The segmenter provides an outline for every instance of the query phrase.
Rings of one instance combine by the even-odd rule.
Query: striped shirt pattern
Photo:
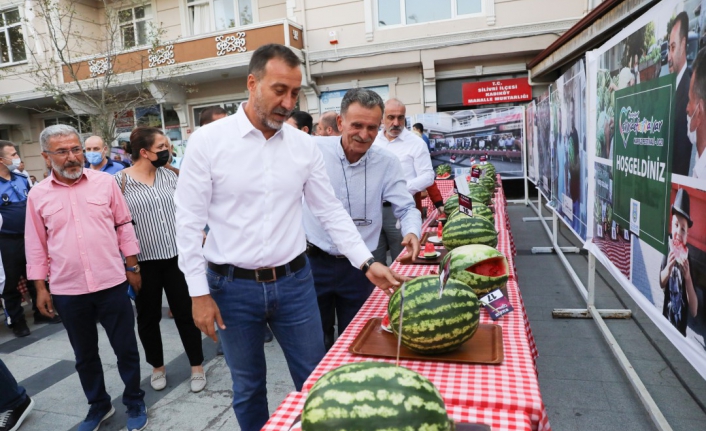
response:
[[[127,176],[124,194],[133,219],[135,231],[140,245],[141,252],[137,256],[138,261],[170,259],[177,256],[174,195],[177,183],[177,175],[173,172],[164,168],[158,168],[153,186],[149,186],[121,172],[115,173],[115,178],[120,188],[123,174]]]

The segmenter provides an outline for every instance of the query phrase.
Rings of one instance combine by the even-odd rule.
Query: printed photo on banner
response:
[[[537,103],[535,121],[537,129],[537,143],[539,163],[538,180],[539,190],[547,200],[551,200],[551,169],[552,163],[551,159],[552,153],[550,141],[551,129],[551,116],[550,95],[551,85],[550,89],[542,95]]]
[[[483,155],[487,156],[503,179],[524,178],[522,145],[525,128],[524,123],[524,111],[522,106],[515,107],[478,109],[449,112],[417,114],[411,117],[412,124],[421,123],[427,136],[435,141],[434,149],[430,152],[434,166],[449,164],[453,168],[468,168]]]
[[[536,107],[536,102],[532,101],[526,108],[525,115],[526,113],[525,127],[526,125],[525,136],[527,148],[526,154],[527,156],[527,167],[528,179],[536,185],[538,182],[538,163],[539,161],[537,143]]]
[[[555,150],[553,169],[554,183],[552,187],[552,199],[556,209],[567,224],[582,240],[586,240],[588,211],[587,204],[588,184],[586,146],[586,112],[585,108],[586,78],[583,61],[579,61],[557,80],[552,87],[552,137]]]

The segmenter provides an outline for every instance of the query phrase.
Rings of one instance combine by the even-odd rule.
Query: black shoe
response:
[[[34,324],[40,324],[44,323],[53,324],[57,324],[62,322],[62,320],[59,315],[55,314],[54,317],[50,318],[40,313],[35,313],[34,316]]]
[[[30,335],[30,331],[27,325],[26,321],[19,321],[21,322],[17,322],[12,325],[12,330],[15,336],[19,338],[24,337]]]
[[[0,431],[14,431],[18,430],[34,406],[34,402],[28,395],[24,402],[19,406],[13,410],[9,410],[3,413],[0,413]]]
[[[273,334],[270,328],[268,327],[266,327],[265,331],[264,342],[267,343],[272,342],[273,340]]]

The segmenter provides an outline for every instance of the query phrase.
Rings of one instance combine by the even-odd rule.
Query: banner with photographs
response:
[[[664,0],[635,20],[602,47],[587,54],[588,138],[589,185],[588,196],[588,238],[586,246],[613,274],[632,297],[699,372],[706,378],[706,202],[706,100],[706,19],[700,15],[706,7],[706,0]]]
[[[551,115],[550,96],[551,86],[539,99],[536,106],[535,124],[537,128],[536,142],[539,161],[538,164],[538,188],[540,193],[549,201],[552,195],[551,188],[553,149],[550,141],[551,131]]]
[[[474,163],[478,163],[481,155],[486,155],[493,164],[503,180],[524,178],[523,162],[524,158],[522,147],[525,128],[525,115],[523,106],[505,108],[494,108],[435,113],[418,114],[410,117],[411,124],[421,123],[425,134],[429,139],[429,147],[434,167],[444,163],[450,165],[453,171],[458,168],[469,168]]]
[[[536,103],[533,101],[526,107],[525,116],[525,131],[526,145],[527,167],[527,172],[528,180],[537,185],[538,183],[539,161],[537,142],[536,108]]]
[[[552,184],[551,191],[552,205],[561,217],[580,239],[585,241],[587,229],[588,163],[586,155],[586,77],[583,61],[578,61],[551,86],[551,146],[553,150],[552,165]]]

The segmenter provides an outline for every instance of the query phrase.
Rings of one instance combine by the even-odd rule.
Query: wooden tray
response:
[[[439,355],[422,355],[411,351],[404,346],[400,347],[400,358],[406,359],[445,362],[484,364],[493,365],[502,363],[504,356],[501,326],[492,324],[480,324],[475,335],[455,351]],[[396,358],[397,352],[397,340],[394,335],[385,331],[381,327],[382,318],[372,318],[366,324],[349,347],[349,352],[354,354],[392,358]]]

